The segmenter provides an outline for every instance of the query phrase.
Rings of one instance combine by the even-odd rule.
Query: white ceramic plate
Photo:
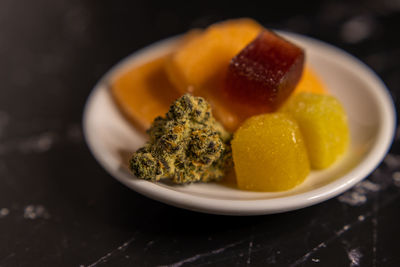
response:
[[[140,64],[170,51],[178,37],[161,41],[135,53],[118,64],[103,77],[94,88],[86,103],[83,120],[84,134],[90,149],[97,160],[111,175],[130,188],[150,198],[178,207],[206,213],[233,215],[253,215],[277,213],[306,207],[334,197],[350,188],[373,171],[381,161],[387,152],[393,139],[395,120],[395,113],[392,100],[384,84],[368,67],[354,57],[339,49],[325,43],[299,35],[280,32],[284,36],[305,48],[308,62],[318,73],[328,87],[331,93],[340,99],[348,114],[351,134],[351,145],[346,155],[331,168],[320,171],[312,171],[304,183],[289,191],[274,193],[264,193],[243,191],[217,183],[174,186],[141,180],[135,177],[128,171],[126,157],[122,156],[128,151],[134,151],[144,144],[145,140],[122,115],[111,98],[106,85],[108,80],[136,64]]]

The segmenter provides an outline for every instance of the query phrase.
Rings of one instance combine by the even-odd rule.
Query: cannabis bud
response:
[[[137,177],[144,179],[155,181],[166,178],[170,179],[175,183],[181,184],[195,182],[199,181],[206,182],[219,179],[223,177],[226,170],[233,165],[230,145],[231,135],[216,121],[212,115],[210,105],[202,98],[185,94],[174,102],[167,113],[165,118],[161,117],[157,117],[148,131],[149,140],[144,146],[134,153],[129,163],[130,168]]]

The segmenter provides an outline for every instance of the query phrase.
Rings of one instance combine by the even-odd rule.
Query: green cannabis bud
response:
[[[210,105],[202,98],[185,94],[174,102],[171,106],[165,117],[157,117],[148,131],[149,141],[141,148],[134,153],[129,163],[130,168],[135,175],[140,178],[154,181],[158,181],[161,179],[168,178],[175,183],[182,184],[201,181],[206,182],[214,180],[218,180],[223,177],[226,170],[232,166],[232,159],[230,143],[231,138],[231,134],[224,129],[212,116]]]

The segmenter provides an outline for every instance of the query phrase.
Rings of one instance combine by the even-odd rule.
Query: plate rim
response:
[[[349,189],[357,183],[364,179],[377,168],[390,148],[395,134],[396,116],[394,103],[387,86],[371,68],[351,54],[335,46],[313,38],[295,33],[283,31],[276,31],[284,36],[297,39],[327,48],[344,58],[354,67],[363,73],[369,80],[370,87],[376,89],[374,95],[379,97],[381,115],[378,119],[382,124],[377,133],[377,141],[372,146],[361,163],[353,168],[343,176],[319,188],[293,195],[268,199],[247,200],[217,199],[203,197],[173,190],[160,186],[156,183],[145,181],[132,184],[128,172],[118,171],[105,161],[89,136],[89,112],[96,95],[101,90],[107,90],[103,86],[107,80],[134,60],[138,62],[143,58],[149,58],[148,54],[157,48],[170,45],[178,40],[181,35],[166,38],[136,51],[119,61],[102,76],[92,89],[84,105],[82,123],[83,134],[90,151],[96,160],[106,171],[123,184],[138,193],[155,200],[177,207],[199,212],[223,215],[258,215],[280,213],[298,209],[314,205],[334,197]]]

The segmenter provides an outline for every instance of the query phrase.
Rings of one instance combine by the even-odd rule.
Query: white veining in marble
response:
[[[362,257],[363,256],[359,249],[360,248],[354,248],[356,249],[351,249],[351,250],[347,252],[349,260],[350,260],[350,267],[355,267],[360,266],[360,260]]]
[[[389,153],[388,156],[387,154],[384,160],[384,163],[391,169],[399,168],[400,166],[400,155],[393,154]]]
[[[220,248],[203,253],[194,255],[194,256],[180,260],[180,261],[170,264],[159,266],[162,267],[179,267],[187,263],[192,263],[198,260],[212,255],[216,255],[221,253],[228,249],[237,245],[241,243],[242,242],[235,242],[221,248]]]
[[[353,206],[359,206],[363,204],[367,201],[368,197],[369,194],[373,192],[378,192],[381,188],[381,186],[372,182],[368,180],[364,180],[356,185],[355,187],[339,196],[338,199],[339,201],[347,204]]]
[[[0,219],[5,217],[9,215],[10,211],[8,208],[1,208],[0,211]]]
[[[246,262],[247,266],[250,266],[251,262],[252,249],[253,245],[253,241],[252,239],[249,243],[248,248],[248,257]]]
[[[397,171],[393,173],[392,176],[393,181],[395,186],[400,187],[400,171]]]
[[[19,148],[21,152],[25,153],[36,152],[38,153],[45,152],[51,149],[55,142],[58,137],[57,133],[51,132],[44,132],[42,134],[28,138],[19,143]]]
[[[45,219],[49,219],[51,217],[49,212],[47,210],[43,205],[34,205],[33,204],[26,206],[24,209],[24,218],[27,219],[33,220],[41,218]]]
[[[340,33],[341,37],[345,42],[350,43],[358,43],[368,38],[372,33],[375,27],[375,22],[373,18],[368,16],[358,16],[349,20],[343,24]]]
[[[120,252],[126,250],[126,249],[135,239],[135,234],[133,237],[126,241],[115,249],[114,249],[94,262],[86,266],[89,267],[93,267],[98,265],[99,264],[107,262],[109,258],[110,258]],[[83,267],[86,265],[80,265]]]

